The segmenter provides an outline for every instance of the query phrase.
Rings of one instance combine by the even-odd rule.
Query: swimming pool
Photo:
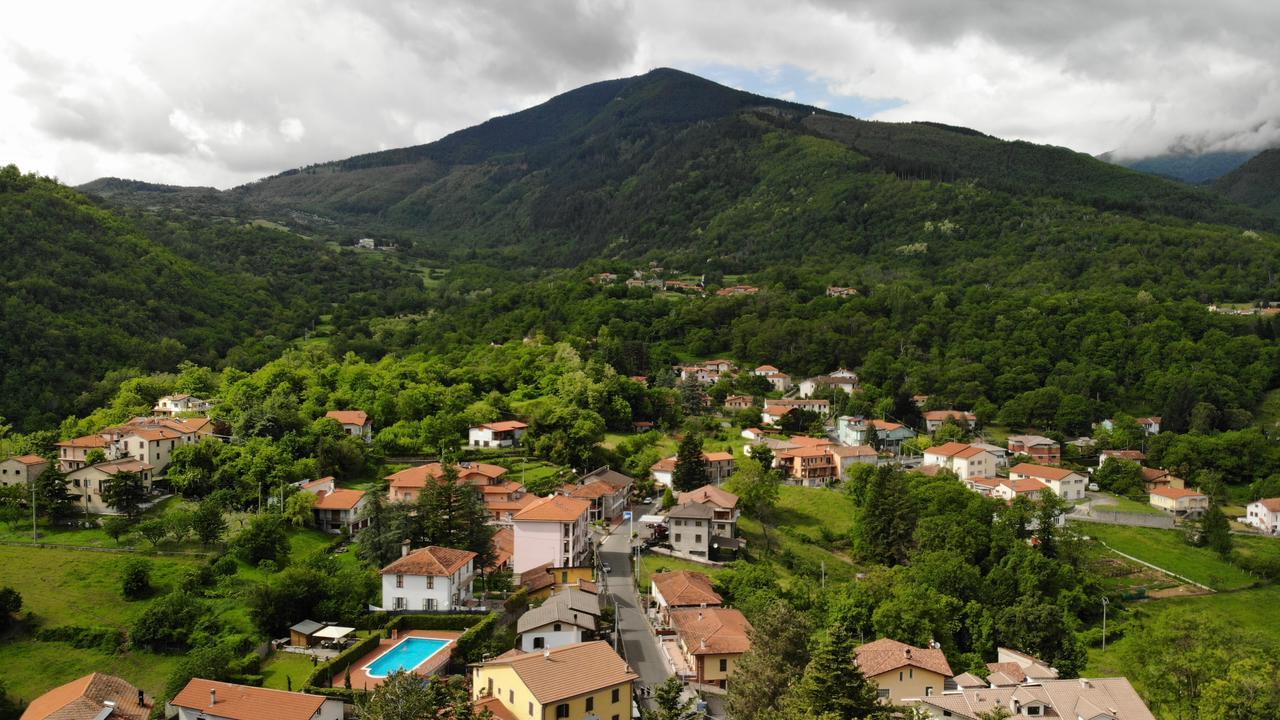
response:
[[[409,637],[402,640],[364,667],[365,673],[372,678],[384,678],[395,671],[406,670],[411,671],[419,667],[451,642],[447,640],[419,637]]]

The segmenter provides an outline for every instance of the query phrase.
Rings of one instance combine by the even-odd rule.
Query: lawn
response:
[[[293,689],[300,689],[314,668],[311,656],[298,653],[280,652],[274,652],[262,666],[263,683],[264,687],[286,690],[291,679]]]
[[[53,526],[42,521],[38,526],[40,537],[36,542],[57,545],[110,548],[129,547],[147,550],[151,549],[150,543],[135,533],[130,533],[120,538],[119,542],[111,539],[101,527],[88,528]],[[18,542],[32,542],[30,521],[7,523],[0,525],[0,540]],[[190,509],[195,506],[172,496],[162,501],[143,513],[139,521],[162,517],[180,508]],[[159,546],[161,550],[199,553],[205,550],[192,538],[180,544],[167,540],[161,542]],[[95,520],[100,520],[100,516],[90,516]]]
[[[641,555],[640,561],[636,571],[638,585],[642,592],[648,592],[650,587],[652,574],[656,572],[680,570],[688,570],[700,572],[713,577],[721,570],[718,568],[694,562],[686,559],[646,553]]]
[[[572,478],[572,470],[535,458],[519,458],[521,459],[499,460],[494,463],[510,469],[507,477],[520,483],[535,482],[561,473],[567,483]]]
[[[788,557],[813,569],[816,575],[825,566],[826,575],[836,580],[851,580],[860,569],[844,553],[853,524],[853,501],[838,490],[792,486],[781,486],[777,504],[769,520],[769,543],[765,541],[764,528],[758,519],[743,516],[739,523],[741,534],[748,539],[748,548],[752,557],[771,563],[781,578],[789,579],[793,574],[788,567]]]
[[[1107,493],[1100,493],[1106,498],[1097,500],[1094,504],[1095,509],[1122,512],[1153,515],[1162,515],[1163,511],[1145,502],[1140,502],[1128,498]]]
[[[132,651],[112,654],[93,649],[77,649],[61,642],[41,642],[23,639],[19,640],[7,640],[0,644],[0,661],[6,669],[4,683],[9,694],[28,702],[52,688],[93,672],[101,672],[123,677],[151,695],[158,695],[163,692],[167,679],[182,656],[178,655],[161,655],[148,652]]]
[[[1112,548],[1220,591],[1237,590],[1253,586],[1258,580],[1236,566],[1220,558],[1212,550],[1188,546],[1181,531],[1150,528],[1078,522],[1077,527],[1081,532],[1105,542]]]

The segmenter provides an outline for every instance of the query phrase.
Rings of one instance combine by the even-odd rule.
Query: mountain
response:
[[[1235,170],[1222,177],[1214,183],[1214,188],[1221,193],[1234,201],[1257,209],[1275,218],[1280,218],[1280,149],[1270,149],[1260,153]]]
[[[1258,151],[1231,151],[1202,153],[1174,152],[1148,157],[1120,159],[1111,152],[1100,154],[1097,159],[1123,166],[1135,170],[1165,177],[1196,185],[1209,183],[1225,175],[1239,167],[1258,154]]]
[[[212,196],[198,189],[132,191],[113,182],[108,202],[138,206],[162,204],[216,214],[266,217],[307,232],[345,240],[370,233],[414,242],[420,255],[456,260],[485,256],[542,265],[572,265],[602,253],[639,255],[652,251],[720,252],[715,246],[700,246],[694,235],[707,215],[758,191],[764,164],[780,158],[761,155],[761,148],[780,149],[802,137],[832,139],[852,151],[843,173],[885,172],[906,180],[971,181],[985,188],[1022,197],[1053,197],[1102,210],[1267,228],[1272,221],[1205,190],[1117,167],[1066,149],[1000,140],[969,129],[929,123],[892,124],[865,121],[735,90],[677,70],[658,69],[641,76],[597,83],[562,94],[540,105],[463,130],[430,144],[368,154],[290,171]],[[671,182],[714,183],[701,198],[669,192]],[[757,242],[751,251],[773,254],[787,246],[766,247],[768,240]],[[769,146],[767,138],[786,139]]]
[[[286,341],[300,334],[323,313],[343,313],[334,303],[348,302],[375,311],[395,311],[371,297],[386,289],[421,285],[414,276],[383,263],[343,257],[316,241],[264,228],[205,222],[180,223],[127,215],[98,206],[79,192],[9,166],[0,171],[0,304],[0,368],[0,414],[21,431],[46,428],[72,413],[97,406],[104,399],[94,385],[111,373],[115,384],[133,373],[171,370],[186,359],[214,367],[255,367],[278,353]]]

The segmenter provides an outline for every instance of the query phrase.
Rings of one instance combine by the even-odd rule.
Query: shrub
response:
[[[137,600],[148,596],[152,593],[151,578],[151,564],[146,560],[139,558],[129,559],[122,569],[121,578],[122,595],[129,600]]]
[[[42,628],[35,633],[35,638],[40,641],[51,642],[65,642],[78,649],[96,649],[106,653],[114,653],[125,643],[125,634],[121,629],[104,627],[68,626],[61,626],[50,628]]]
[[[226,554],[214,561],[211,566],[214,573],[220,576],[230,576],[235,575],[238,570],[238,564],[233,556]]]
[[[131,641],[136,645],[155,650],[181,650],[190,646],[192,638],[207,617],[208,611],[203,603],[190,595],[180,592],[174,592],[154,600],[135,621],[129,633]]]

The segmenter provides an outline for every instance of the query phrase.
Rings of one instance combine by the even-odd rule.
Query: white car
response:
[[[1092,492],[1096,492],[1100,489],[1098,483],[1090,483],[1087,485],[1087,489]]]

